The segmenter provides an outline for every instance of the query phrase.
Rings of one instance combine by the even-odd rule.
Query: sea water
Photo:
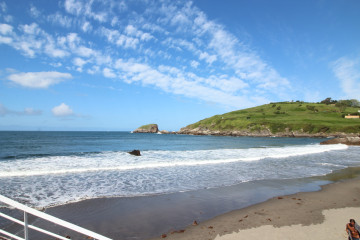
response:
[[[201,136],[158,134],[145,134],[125,132],[13,132],[0,132],[0,194],[35,207],[48,207],[91,198],[144,196],[227,186],[258,180],[291,179],[324,175],[343,168],[360,165],[360,147],[349,147],[345,145],[319,145],[325,139],[309,138],[281,138]],[[142,156],[134,156],[126,153],[134,149],[139,149]]]

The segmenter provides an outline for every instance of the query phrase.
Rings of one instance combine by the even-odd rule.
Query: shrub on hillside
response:
[[[310,133],[314,130],[315,126],[311,124],[306,124],[306,126],[305,124],[303,128],[304,132],[306,132]]]
[[[315,106],[306,105],[306,108],[311,111],[316,112],[318,112],[318,109],[315,108]]]

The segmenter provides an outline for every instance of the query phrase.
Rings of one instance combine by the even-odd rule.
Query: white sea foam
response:
[[[256,161],[269,158],[284,158],[304,155],[321,153],[329,151],[343,150],[349,147],[345,145],[322,145],[314,144],[314,145],[279,147],[240,149],[195,150],[197,151],[143,151],[141,157],[136,157],[124,152],[111,152],[95,153],[79,156],[72,155],[68,156],[60,156],[38,157],[0,162],[0,178],[14,177],[48,175],[71,174],[101,171],[124,171],[142,169],[187,167],[192,166],[205,165],[224,164],[238,162],[247,162]]]
[[[348,147],[344,145],[314,145],[278,147],[266,147],[243,149],[228,149],[185,151],[142,151],[142,157],[136,157],[124,152],[112,152],[92,153],[80,155],[41,157],[4,161],[0,161],[0,191],[10,197],[37,207],[43,207],[62,204],[92,198],[119,196],[140,196],[185,191],[231,185],[244,182],[267,179],[286,179],[307,177],[327,174],[334,170],[354,165],[358,165],[360,161],[357,157],[360,149]]]

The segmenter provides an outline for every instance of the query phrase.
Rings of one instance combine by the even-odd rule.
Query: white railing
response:
[[[24,238],[15,235],[4,230],[0,229],[0,233],[5,235],[11,238],[19,240],[30,240],[28,232],[29,228],[43,233],[62,240],[69,240],[69,239],[59,235],[37,227],[32,225],[28,225],[27,215],[30,214],[46,220],[48,221],[64,227],[80,233],[86,236],[92,237],[92,238],[100,240],[112,240],[109,238],[101,235],[86,229],[60,219],[45,213],[26,206],[8,198],[0,195],[0,201],[24,212],[24,221],[19,220],[0,212],[0,216],[14,222],[24,226]]]

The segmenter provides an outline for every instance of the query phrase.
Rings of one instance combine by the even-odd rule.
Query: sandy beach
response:
[[[345,226],[349,219],[353,218],[360,221],[360,178],[342,181],[323,186],[321,191],[313,192],[299,193],[291,195],[273,198],[265,202],[248,207],[243,209],[230,212],[201,223],[189,227],[180,231],[173,231],[155,239],[165,239],[210,240],[214,239],[218,240],[253,239],[257,238],[268,239],[343,239],[347,239],[345,230]]]
[[[114,239],[129,240],[133,239],[144,240],[159,236],[167,232],[183,229],[194,221],[202,222],[220,215],[237,209],[241,209],[257,203],[263,202],[272,197],[282,195],[303,191],[316,191],[320,189],[320,185],[330,182],[326,180],[315,179],[296,179],[292,180],[273,180],[250,182],[244,183],[237,185],[225,187],[160,195],[137,197],[117,198],[107,198],[91,199],[50,208],[46,209],[47,213],[61,218],[70,222],[75,223]],[[60,231],[61,235],[69,235],[74,236],[74,232]],[[43,222],[36,222],[37,225],[43,225]],[[42,239],[39,235],[38,239]]]
[[[250,239],[261,234],[264,239],[310,239],[315,236],[319,239],[347,239],[344,229],[348,219],[353,218],[360,221],[360,168],[354,167],[334,172],[325,176],[299,179],[254,181],[226,187],[168,194],[138,197],[90,199],[49,208],[45,212],[94,231],[116,240],[179,239],[213,240]],[[85,239],[84,237],[39,220],[30,220],[32,224],[57,232],[64,236],[69,235],[74,239]],[[39,240],[49,238],[31,231],[31,236]],[[195,220],[199,225],[191,225]]]

